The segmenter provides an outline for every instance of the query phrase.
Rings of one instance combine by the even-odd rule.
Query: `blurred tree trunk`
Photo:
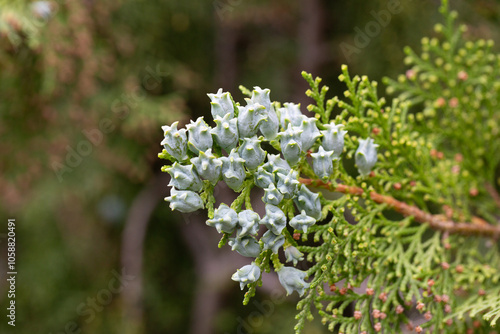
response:
[[[233,91],[238,87],[236,87],[238,67],[237,54],[237,46],[239,35],[239,30],[237,26],[233,21],[228,19],[224,20],[216,15],[214,15],[216,23],[215,40],[215,61],[216,59],[214,80],[216,87],[222,88],[226,91]]]
[[[322,66],[328,60],[330,56],[328,52],[327,43],[324,37],[325,19],[325,9],[321,0],[300,0],[300,20],[298,26],[297,36],[298,44],[298,53],[297,68],[293,68],[294,86],[294,99],[302,104],[302,112],[307,112],[305,108],[312,100],[303,93],[310,87],[301,75],[301,71],[305,71],[314,75],[318,75]]]
[[[124,334],[139,334],[144,333],[143,287],[143,253],[144,241],[149,221],[154,210],[164,196],[165,186],[169,180],[169,175],[162,173],[154,176],[137,196],[133,202],[130,209],[123,234],[121,252],[122,256],[121,263],[126,273],[135,277],[122,292],[123,303]]]

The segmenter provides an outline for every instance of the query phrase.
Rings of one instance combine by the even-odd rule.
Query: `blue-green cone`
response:
[[[344,145],[344,137],[347,131],[340,129],[345,126],[341,124],[335,125],[332,121],[332,123],[324,125],[325,129],[321,131],[322,136],[322,145],[326,151],[334,151],[334,158],[339,158],[343,151]]]
[[[268,162],[263,165],[264,169],[271,173],[280,173],[286,175],[290,172],[291,168],[288,163],[284,160],[278,155],[268,154],[267,156]]]
[[[288,295],[296,291],[298,292],[300,296],[304,295],[305,291],[310,285],[310,283],[305,282],[305,278],[307,274],[306,272],[300,270],[293,267],[284,267],[277,271],[280,283],[285,289]]]
[[[217,183],[221,176],[222,161],[218,158],[212,154],[211,148],[204,152],[202,151],[199,152],[199,156],[191,159],[192,164],[194,165],[198,173],[203,179],[208,180],[214,185]]]
[[[377,161],[377,147],[380,145],[375,144],[373,139],[370,138],[366,139],[359,139],[359,146],[355,154],[355,162],[359,172],[363,176],[367,176],[371,171],[371,170]]]
[[[261,89],[260,87],[256,86],[252,92],[251,103],[256,103],[261,105],[265,108],[259,112],[265,117],[266,117],[266,121],[261,123],[259,127],[261,132],[267,140],[275,139],[279,130],[279,122],[278,117],[269,97],[270,91],[269,89]]]
[[[266,214],[259,224],[261,224],[266,226],[268,230],[277,235],[281,233],[286,226],[286,217],[282,210],[278,207],[274,205],[270,204],[266,204],[265,209],[266,207]]]
[[[230,92],[223,92],[221,87],[216,94],[207,94],[211,100],[211,113],[214,119],[218,116],[222,118],[229,114],[229,118],[234,118],[234,107]]]
[[[259,127],[262,121],[263,123],[266,119],[260,112],[265,109],[264,106],[254,103],[256,104],[251,104],[244,107],[238,107],[239,112],[238,117],[238,127],[239,135],[241,139],[245,138],[249,138],[257,134]]]
[[[188,158],[187,154],[187,140],[186,129],[177,130],[177,126],[179,122],[175,122],[170,126],[161,126],[165,137],[161,143],[164,147],[168,154],[174,158],[179,161],[183,161]]]
[[[238,222],[238,215],[234,210],[223,203],[214,211],[214,218],[207,221],[206,223],[208,226],[215,227],[219,233],[232,233],[237,226]]]
[[[316,125],[317,120],[314,118],[310,118],[304,117],[301,124],[299,128],[302,130],[301,137],[300,135],[301,143],[301,150],[305,153],[313,146],[318,138],[322,136]]]
[[[238,133],[237,122],[237,118],[231,118],[230,114],[226,114],[223,118],[216,116],[214,120],[216,124],[215,128],[210,131],[214,135],[216,143],[227,152],[229,152],[237,146],[239,137]]]
[[[281,234],[277,235],[272,232],[270,230],[265,233],[264,234],[260,240],[263,244],[263,249],[266,250],[271,249],[274,254],[277,254],[280,248],[284,245],[285,239],[285,237]]]
[[[278,190],[275,186],[275,185],[271,183],[268,188],[264,188],[264,195],[262,199],[264,203],[269,204],[275,205],[275,206],[279,205],[283,198],[283,194],[280,192]]]
[[[311,154],[313,165],[313,169],[316,175],[321,179],[326,180],[333,174],[333,169],[334,151],[325,151],[322,146],[320,146],[317,153],[313,153]]]
[[[279,191],[283,194],[286,199],[292,198],[296,194],[299,183],[298,178],[298,172],[292,169],[287,175],[282,174],[278,172],[276,176],[277,182],[277,187]]]
[[[293,166],[297,164],[301,157],[302,152],[301,145],[301,141],[300,137],[302,132],[299,128],[293,128],[291,124],[288,124],[287,130],[279,133],[280,143],[282,153],[288,163]]]
[[[244,165],[245,160],[240,157],[234,148],[230,153],[228,157],[223,157],[219,158],[222,162],[222,169],[221,171],[224,182],[232,189],[236,191],[239,191],[245,179],[246,174],[245,170]]]
[[[261,272],[261,271],[259,267],[252,262],[252,264],[248,265],[245,266],[239,269],[237,269],[237,272],[233,274],[231,278],[233,281],[237,281],[240,282],[240,287],[242,291],[246,284],[257,282],[256,281],[260,278]]]
[[[257,169],[258,166],[263,163],[267,152],[262,149],[260,145],[260,140],[256,136],[249,138],[244,138],[242,143],[238,150],[239,155],[245,160],[245,166],[250,170]]]
[[[272,184],[274,184],[275,180],[274,174],[271,173],[273,172],[269,172],[263,167],[265,166],[259,166],[256,173],[254,175],[255,185],[256,185],[261,188],[267,188]]]
[[[284,107],[278,109],[280,116],[280,124],[282,129],[287,129],[289,124],[295,127],[299,127],[301,125],[302,121],[306,116],[301,113],[300,108],[300,104],[288,103],[284,103]]]
[[[240,238],[244,236],[251,235],[257,235],[259,227],[260,217],[257,213],[251,210],[242,210],[238,215],[238,222],[237,237]]]
[[[195,170],[193,165],[183,166],[176,162],[171,166],[166,168],[166,170],[170,175],[171,177],[169,185],[181,190],[201,191],[203,184],[201,180]]]
[[[308,216],[304,210],[302,210],[300,215],[297,215],[289,222],[290,226],[297,230],[307,233],[307,229],[316,223],[316,219],[312,217]]]
[[[200,196],[196,193],[192,191],[188,191],[178,190],[172,187],[170,192],[170,196],[164,199],[170,203],[170,209],[175,210],[185,213],[193,212],[204,207],[203,202]]]
[[[305,185],[302,184],[298,193],[294,198],[294,202],[296,205],[299,211],[304,210],[308,216],[312,217],[317,220],[321,219],[321,203],[319,198],[319,194],[314,193],[308,189]]]
[[[261,250],[258,241],[254,237],[248,236],[240,238],[230,238],[228,243],[232,250],[237,252],[241,255],[247,257],[251,257],[255,258],[259,255]]]
[[[296,247],[292,246],[289,246],[285,248],[285,257],[287,262],[293,262],[294,266],[298,264],[297,263],[298,261],[302,261],[304,258],[304,254],[299,251]]]
[[[205,151],[210,148],[212,148],[213,142],[211,131],[211,129],[208,125],[203,119],[203,117],[199,117],[194,123],[191,119],[191,123],[186,126],[189,136],[188,147],[193,153],[197,154],[201,151]]]

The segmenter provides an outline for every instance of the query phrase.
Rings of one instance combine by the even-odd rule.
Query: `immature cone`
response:
[[[261,272],[260,268],[252,262],[252,264],[244,266],[241,268],[237,270],[237,272],[233,274],[231,278],[232,280],[240,282],[240,287],[242,291],[243,289],[247,284],[255,282],[260,278]]]
[[[241,238],[233,238],[229,239],[229,245],[233,251],[237,251],[241,256],[257,258],[261,251],[259,243],[255,239],[255,238],[250,236],[246,236]]]
[[[238,129],[240,138],[249,138],[257,134],[259,125],[266,120],[264,116],[259,112],[265,109],[262,105],[255,103],[242,107],[238,107],[239,111],[238,118]]]
[[[191,161],[199,175],[204,179],[209,181],[214,185],[217,183],[221,176],[222,162],[221,160],[212,154],[211,148],[204,151],[206,152],[200,151],[199,153],[199,157],[192,158]]]
[[[299,251],[296,247],[292,246],[287,246],[289,247],[285,248],[285,257],[287,262],[293,262],[294,266],[296,265],[298,261],[302,261],[304,258],[304,254]]]
[[[238,224],[239,228],[237,230],[237,237],[240,238],[244,236],[251,235],[255,235],[258,233],[260,217],[257,213],[251,210],[244,210],[238,213]]]
[[[308,216],[312,217],[317,220],[321,219],[321,203],[318,194],[311,192],[306,186],[302,184],[300,190],[294,198],[294,202],[299,210],[302,211],[303,209]]]
[[[283,198],[283,194],[280,192],[278,190],[275,186],[275,185],[271,183],[268,188],[264,189],[264,197],[262,198],[263,202],[267,204],[271,204],[277,206],[280,204]]]
[[[167,152],[178,161],[183,161],[188,158],[187,154],[187,140],[186,129],[177,130],[177,126],[179,122],[175,122],[170,126],[162,126],[162,130],[164,131],[164,138],[161,143],[164,147]]]
[[[334,151],[325,151],[322,146],[320,146],[317,153],[312,153],[311,156],[313,160],[313,169],[316,175],[322,179],[326,180],[330,177],[333,172],[333,167]]]
[[[284,103],[284,108],[280,108],[278,111],[280,112],[280,124],[283,129],[287,129],[289,124],[294,127],[298,127],[301,125],[302,121],[306,116],[301,113],[300,108],[300,104],[288,103]]]
[[[207,94],[211,100],[211,113],[214,119],[218,116],[222,118],[229,114],[229,118],[234,118],[234,106],[231,98],[231,94],[228,92],[223,92],[221,87],[216,94]]]
[[[307,229],[316,223],[315,219],[307,215],[305,211],[303,210],[302,209],[301,214],[297,215],[294,217],[292,219],[289,223],[294,229],[307,233]]]
[[[192,119],[190,124],[186,125],[189,137],[188,144],[189,149],[194,153],[197,154],[201,151],[205,151],[213,147],[213,141],[211,133],[211,129],[208,125],[203,119],[203,117],[199,117],[194,123]]]
[[[296,165],[300,159],[302,151],[301,145],[301,141],[300,137],[303,131],[298,128],[293,128],[291,124],[288,124],[287,130],[279,133],[280,142],[281,150],[284,156],[288,163],[292,165]]]
[[[226,114],[223,118],[216,116],[214,120],[216,127],[210,131],[213,134],[218,145],[223,148],[226,152],[230,152],[234,148],[237,146],[239,137],[238,133],[237,122],[237,118],[231,118],[230,114]]]
[[[261,148],[260,143],[261,142],[256,136],[249,138],[244,138],[243,144],[239,147],[238,152],[245,161],[245,166],[250,170],[257,169],[258,166],[263,163],[267,152],[266,152]]]
[[[262,105],[265,109],[259,111],[260,114],[266,118],[266,121],[261,123],[259,127],[261,132],[267,140],[271,140],[277,137],[279,126],[279,122],[278,117],[269,97],[270,91],[269,89],[261,89],[260,87],[256,86],[252,92],[251,103],[256,103]]]
[[[302,132],[300,138],[301,142],[301,146],[302,152],[306,153],[315,143],[316,141],[321,135],[316,125],[317,120],[314,118],[310,118],[304,117],[301,123],[299,128]]]
[[[274,205],[270,204],[266,204],[265,208],[266,210],[266,214],[259,224],[261,224],[266,226],[268,230],[272,232],[277,235],[281,233],[286,226],[286,217],[282,210],[278,207]]]
[[[298,172],[292,169],[287,175],[282,174],[278,172],[276,176],[277,180],[277,187],[279,191],[283,194],[286,199],[292,198],[297,192],[297,188],[300,183],[298,180]]]
[[[178,190],[172,187],[170,192],[170,196],[164,199],[170,202],[170,209],[175,210],[185,213],[193,212],[199,209],[203,209],[203,202],[200,196],[196,193],[192,191],[188,191]]]
[[[370,138],[366,139],[359,139],[359,146],[355,154],[355,162],[359,172],[363,176],[367,176],[377,161],[377,149],[378,145],[374,143],[373,139]]]
[[[271,173],[280,173],[286,175],[290,172],[291,168],[287,162],[280,157],[280,155],[276,155],[268,154],[267,156],[268,162],[263,165],[262,167],[267,171]]]
[[[254,86],[250,100],[249,104],[259,104],[263,106],[265,111],[268,112],[271,108],[272,106],[270,98],[270,89],[267,88],[263,89],[258,86]]]
[[[255,172],[254,177],[255,185],[259,187],[264,189],[269,187],[271,184],[274,185],[275,179],[274,173],[273,175],[272,172],[268,172],[265,168],[265,164],[264,166],[259,166],[256,173]]]
[[[224,181],[230,188],[236,191],[239,191],[244,181],[246,174],[245,170],[244,165],[245,160],[240,157],[235,149],[233,149],[228,157],[222,157],[219,159],[222,163],[221,173]]]
[[[332,123],[324,125],[325,129],[321,131],[322,136],[322,145],[326,151],[334,151],[334,158],[339,158],[343,151],[344,145],[344,137],[347,131],[340,129],[345,126],[341,124],[335,125],[332,121]]]
[[[274,254],[277,254],[279,249],[283,246],[285,241],[285,237],[281,234],[277,235],[275,234],[270,230],[265,233],[264,234],[260,240],[263,244],[263,249],[266,250],[270,249]]]
[[[280,283],[285,289],[288,295],[296,291],[298,292],[301,297],[305,293],[305,289],[309,288],[310,284],[304,281],[305,276],[306,278],[306,272],[300,270],[292,267],[285,267],[285,266],[277,271]]]
[[[238,216],[236,212],[225,204],[221,204],[214,212],[214,218],[207,221],[206,223],[208,226],[215,227],[219,233],[232,233],[236,227],[238,223]]]
[[[201,180],[195,170],[193,165],[183,166],[176,162],[171,166],[166,168],[166,171],[170,174],[171,178],[169,184],[169,185],[181,190],[201,191],[203,184]]]

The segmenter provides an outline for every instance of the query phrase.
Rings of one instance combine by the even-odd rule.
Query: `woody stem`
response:
[[[412,216],[418,223],[427,223],[433,229],[445,232],[457,234],[481,236],[497,239],[500,237],[500,226],[496,226],[490,225],[480,218],[474,217],[471,222],[456,222],[451,220],[445,219],[440,215],[433,215],[422,210],[417,207],[398,200],[390,196],[380,194],[372,190],[368,196],[375,202],[379,204],[386,204],[391,208],[405,216]],[[300,183],[317,187],[325,188],[331,191],[361,196],[364,192],[364,189],[354,186],[349,186],[341,184],[335,186],[330,182],[324,182],[320,180],[299,178]]]

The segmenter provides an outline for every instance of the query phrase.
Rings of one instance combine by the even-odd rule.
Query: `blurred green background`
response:
[[[344,89],[337,80],[342,63],[348,63],[351,73],[364,74],[376,80],[404,72],[402,46],[418,48],[421,37],[432,34],[432,26],[441,19],[437,12],[439,1],[417,0],[330,1],[326,0],[274,1],[225,0],[203,1],[173,0],[57,1],[0,1],[0,266],[1,333],[199,333],[293,333],[296,295],[286,298],[274,275],[266,275],[265,283],[250,306],[242,307],[243,294],[229,276],[249,260],[217,247],[218,233],[204,224],[203,212],[187,215],[172,213],[163,198],[168,196],[168,176],[159,172],[162,162],[157,158],[162,138],[161,125],[211,114],[207,93],[215,93],[219,87],[232,92],[236,100],[243,102],[237,86],[270,88],[272,100],[302,103],[303,111],[310,101],[303,95],[307,87],[300,75],[302,69],[322,77],[333,93],[341,95]],[[469,35],[499,40],[500,2],[491,0],[455,0],[451,5],[460,12],[461,21],[469,26]],[[17,277],[16,288],[16,328],[7,325],[7,218],[16,218]],[[305,328],[307,334],[328,332],[317,320]],[[232,194],[222,186],[217,192],[221,201]],[[397,7],[397,12],[382,15]]]

